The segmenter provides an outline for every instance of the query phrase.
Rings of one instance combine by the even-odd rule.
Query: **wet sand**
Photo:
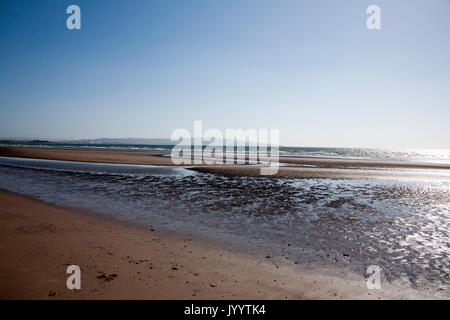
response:
[[[367,290],[363,277],[343,270],[330,270],[298,266],[283,261],[276,257],[267,258],[263,253],[248,252],[235,248],[228,248],[221,244],[159,230],[149,229],[116,221],[100,216],[55,206],[27,197],[0,190],[0,299],[372,299],[413,298],[428,297],[422,293],[386,284],[382,290]],[[81,290],[67,290],[66,285],[66,267],[72,264],[81,266]]]
[[[319,167],[333,167],[342,168],[340,167],[349,168],[393,168],[404,169],[450,169],[450,164],[432,163],[424,162],[394,161],[378,160],[380,161],[366,160],[338,159],[310,158],[295,158],[283,157],[279,159],[281,163],[287,163],[297,165],[313,165]]]
[[[433,179],[450,180],[450,170],[430,170],[426,169],[412,170],[397,170],[401,168],[391,169],[373,168],[369,169],[365,168],[319,168],[297,167],[279,167],[278,172],[274,175],[269,177],[279,178],[298,179],[326,178],[333,179],[350,179],[373,178],[377,178],[428,179]],[[260,166],[227,165],[229,166],[206,166],[198,167],[191,169],[199,172],[206,173],[219,174],[229,176],[252,176],[256,177],[261,175]]]

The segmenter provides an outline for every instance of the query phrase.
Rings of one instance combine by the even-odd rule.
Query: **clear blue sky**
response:
[[[193,129],[193,120],[203,120],[205,128],[280,128],[282,145],[315,146],[450,148],[450,0],[415,1],[345,0],[341,1],[259,0],[146,0],[138,1],[64,0],[32,1],[2,0],[0,4],[0,137],[74,138],[125,137],[168,137],[175,128]],[[69,31],[66,27],[66,7],[75,3],[81,7],[82,31]],[[371,3],[381,6],[381,31],[371,31],[366,28],[366,9]]]

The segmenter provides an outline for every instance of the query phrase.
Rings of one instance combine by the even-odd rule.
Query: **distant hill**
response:
[[[59,143],[64,144],[64,143],[77,144],[111,144],[146,145],[174,145],[175,143],[169,139],[157,138],[152,139],[142,138],[109,138],[87,139],[76,139],[72,140],[68,139],[49,139],[23,138],[0,138],[0,142],[7,143],[51,143],[55,144]]]
[[[75,139],[71,140],[67,139],[50,139],[46,140],[33,138],[0,138],[0,143],[10,143],[41,144],[39,143],[48,144],[79,144],[88,145],[92,144],[117,145],[154,145],[169,146],[173,146],[179,143],[179,141],[171,141],[170,139],[160,138],[108,138],[86,139]],[[234,145],[234,141],[224,139],[225,144],[230,146]],[[194,144],[194,138],[192,138],[192,144]],[[203,143],[208,144],[206,141]]]
[[[57,141],[60,142],[70,143],[89,144],[122,144],[143,145],[174,145],[174,142],[169,139],[157,138],[152,139],[142,138],[100,138],[98,139],[87,139],[73,140]]]

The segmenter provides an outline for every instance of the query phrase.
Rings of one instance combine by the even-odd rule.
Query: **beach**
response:
[[[423,198],[424,213],[447,211],[448,192],[438,184],[449,182],[446,165],[400,164],[399,171],[383,170],[367,163],[317,159],[299,160],[314,163],[319,167],[281,167],[277,177],[257,178],[259,166],[201,166],[193,170],[173,167],[169,158],[154,154],[128,152],[25,148],[0,148],[2,181],[0,195],[0,299],[389,299],[448,298],[446,267],[448,252],[441,244],[433,248],[410,240],[407,235],[413,234],[437,243],[445,243],[447,228],[433,224],[437,219],[414,221],[409,215],[395,216],[368,206],[375,201],[384,205],[397,193],[407,202],[407,193],[416,199]],[[386,272],[381,290],[370,290],[366,287],[365,268],[372,263],[380,264]],[[436,189],[415,191],[415,184],[400,186],[383,181],[389,176],[401,179],[429,179],[437,182]],[[67,290],[67,265],[80,265],[82,273],[82,290]],[[393,202],[388,212],[409,209]],[[299,219],[292,212],[303,212],[313,210]],[[423,267],[433,260],[433,269]],[[417,277],[423,273],[427,275],[425,280]],[[405,261],[412,264],[405,270]]]

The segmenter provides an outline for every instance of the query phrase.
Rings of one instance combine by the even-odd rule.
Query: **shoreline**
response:
[[[123,151],[55,148],[21,147],[0,147],[0,156],[9,157],[29,158],[52,160],[107,163],[124,164],[153,165],[176,166],[172,161],[170,157],[164,157],[165,153],[154,153]],[[419,162],[397,161],[375,160],[329,159],[309,157],[302,158],[286,157],[280,157],[278,161],[282,164],[288,164],[293,166],[285,167],[281,166],[280,169],[285,168],[301,168],[310,169],[309,166],[314,166],[314,170],[329,169],[346,169],[350,170],[355,169],[427,169],[450,170],[450,164]],[[214,165],[200,164],[182,165],[185,166],[220,167],[225,166],[236,166],[232,164],[223,164],[220,162]],[[237,160],[248,160],[253,161],[257,158],[249,157],[238,157]],[[261,157],[260,161],[267,161],[271,158]],[[249,165],[242,164],[240,167],[249,167]],[[217,159],[222,162],[222,157]]]
[[[277,174],[265,176],[275,178],[312,179],[316,178],[321,179],[362,179],[367,178],[398,179],[439,179],[450,180],[450,165],[442,164],[360,160],[326,159],[308,158],[281,158]],[[94,163],[166,166],[178,166],[172,162],[170,157],[165,157],[161,154],[138,152],[108,151],[95,151],[83,149],[79,150],[55,148],[54,149],[23,147],[0,147],[0,157],[9,157]],[[199,172],[231,176],[260,176],[260,165],[237,164],[197,164],[179,165]],[[260,159],[263,161],[268,159]]]
[[[0,257],[0,299],[403,299],[430,298],[426,293],[396,285],[386,283],[384,290],[367,290],[364,277],[341,270],[332,270],[290,265],[273,256],[269,260],[261,253],[249,252],[210,241],[206,241],[193,237],[160,230],[149,230],[142,227],[86,212],[59,207],[29,197],[0,190]],[[82,278],[82,290],[68,290],[65,285],[68,275],[64,272],[70,263],[81,266]]]

